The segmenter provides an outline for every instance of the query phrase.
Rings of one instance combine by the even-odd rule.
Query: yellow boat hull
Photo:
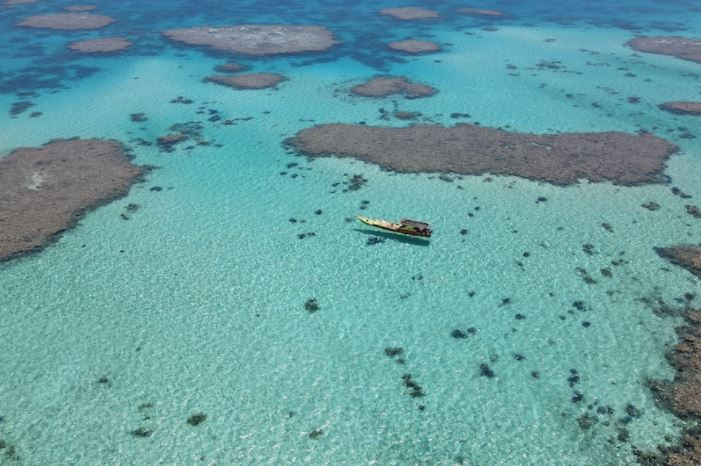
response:
[[[421,237],[430,237],[430,234],[424,234],[417,231],[412,228],[406,227],[400,224],[394,223],[379,219],[371,219],[361,215],[357,215],[356,218],[361,222],[369,226],[396,233]]]

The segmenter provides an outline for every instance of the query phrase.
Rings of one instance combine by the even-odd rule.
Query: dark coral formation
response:
[[[198,46],[206,46],[220,51],[259,56],[323,51],[338,43],[330,32],[326,28],[319,26],[254,25],[239,25],[228,27],[199,27],[167,30],[162,33],[170,39],[177,42]]]
[[[206,80],[212,82],[239,90],[274,88],[278,84],[286,80],[284,76],[272,73],[252,73],[248,74],[243,74],[232,76],[228,76],[216,75],[207,77]]]
[[[47,29],[66,30],[100,29],[116,21],[113,17],[88,13],[82,13],[72,12],[70,13],[54,13],[30,16],[21,21],[18,25],[26,27]]]
[[[35,105],[30,101],[20,101],[12,103],[9,113],[12,117],[20,114],[24,112]]]
[[[487,173],[519,176],[525,178],[560,185],[575,184],[580,178],[594,182],[609,181],[624,185],[662,182],[666,159],[678,148],[665,140],[649,134],[635,135],[619,132],[583,133],[567,133],[551,135],[540,135],[510,132],[469,124],[447,127],[436,125],[418,125],[402,128],[344,124],[325,124],[302,130],[288,142],[300,152],[308,156],[348,156],[379,164],[385,168],[401,172],[448,172],[479,175]]]
[[[666,102],[659,105],[659,108],[666,111],[677,114],[686,115],[694,115],[696,116],[701,115],[701,102],[697,101],[669,101],[671,102]]]
[[[433,19],[438,18],[439,15],[437,11],[419,7],[397,7],[395,8],[388,8],[380,10],[378,14],[383,15],[390,16],[396,19],[403,20]]]
[[[87,211],[126,194],[131,186],[142,175],[143,170],[130,163],[121,145],[117,141],[72,139],[53,141],[39,148],[22,148],[14,150],[5,158],[0,160],[0,262],[39,250],[67,229],[75,225],[78,219]]]
[[[192,415],[187,419],[187,423],[192,426],[197,426],[203,422],[207,419],[206,415],[202,413],[197,413]]]
[[[157,138],[157,143],[159,147],[168,152],[172,152],[176,145],[189,139],[188,135],[178,132],[174,133],[170,133],[166,135]]]
[[[437,92],[435,88],[422,84],[412,82],[404,77],[375,77],[362,84],[356,86],[351,89],[351,93],[366,97],[384,97],[397,94],[409,98],[429,97]]]
[[[649,37],[644,36],[634,38],[625,44],[637,51],[649,53],[668,55],[685,60],[701,63],[701,39],[697,39],[671,36],[663,36]]]
[[[690,204],[686,204],[688,205],[685,205],[686,212],[693,217],[699,219],[701,219],[701,208],[700,210],[697,206]]]
[[[440,51],[441,49],[440,45],[434,42],[428,41],[424,41],[413,39],[407,39],[405,40],[397,41],[388,43],[388,47],[393,50],[401,51],[413,54],[422,54]]]
[[[316,298],[310,298],[305,302],[304,307],[309,313],[313,313],[317,312],[320,308],[320,306]]]
[[[131,47],[132,43],[126,39],[118,37],[114,37],[110,38],[91,39],[73,42],[67,46],[72,50],[81,53],[112,53],[125,50]]]

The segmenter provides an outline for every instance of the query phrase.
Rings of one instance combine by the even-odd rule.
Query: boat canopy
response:
[[[430,224],[418,221],[407,219],[400,219],[400,224],[408,226],[410,226],[418,228],[429,228],[430,230]]]

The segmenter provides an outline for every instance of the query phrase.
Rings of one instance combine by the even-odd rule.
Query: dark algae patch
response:
[[[197,426],[203,422],[207,419],[206,415],[202,413],[197,413],[192,415],[187,419],[187,423],[192,426]]]
[[[469,124],[447,127],[436,125],[418,125],[402,128],[344,124],[324,124],[302,130],[288,142],[304,155],[314,157],[344,156],[357,158],[399,172],[447,172],[478,175],[489,173],[514,176],[561,185],[572,185],[583,179],[595,182],[609,181],[623,185],[633,185],[664,182],[663,173],[667,159],[677,150],[676,146],[665,140],[648,133],[636,135],[621,132],[569,133],[542,135],[511,132]]]
[[[321,309],[316,298],[310,298],[305,302],[304,307],[309,313],[314,313]]]
[[[84,213],[100,205],[126,194],[133,183],[137,181],[143,173],[142,169],[130,163],[121,145],[117,141],[72,139],[53,141],[39,148],[22,148],[12,151],[10,155],[0,161],[0,262],[40,250],[67,229],[73,227]]]
[[[142,427],[140,427],[136,429],[131,431],[130,434],[135,437],[144,438],[150,437],[152,435],[152,431],[146,429]]]

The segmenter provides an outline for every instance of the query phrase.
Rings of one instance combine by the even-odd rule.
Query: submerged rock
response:
[[[148,119],[145,114],[146,113],[132,113],[134,114],[130,114],[130,120],[133,122],[143,122],[147,120]]]
[[[389,347],[384,349],[385,356],[392,357],[398,356],[404,353],[404,348],[400,347]]]
[[[313,313],[319,310],[321,308],[320,307],[316,299],[317,298],[309,298],[305,303],[304,307],[308,312]]]
[[[181,133],[171,133],[164,136],[157,137],[157,144],[162,148],[168,150],[172,150],[174,146],[189,139],[188,135]]]
[[[577,418],[577,423],[578,421],[579,427],[583,430],[587,430],[589,429],[598,423],[598,419],[594,416],[588,413],[584,413]]]
[[[9,113],[11,116],[15,116],[25,112],[28,109],[36,105],[30,101],[20,101],[12,103]]]
[[[197,413],[192,415],[187,419],[187,423],[192,426],[196,426],[200,424],[205,421],[207,418],[206,414],[201,413]]]
[[[685,205],[686,212],[690,215],[694,217],[694,218],[701,219],[701,210],[697,206],[688,204],[689,205]]]
[[[480,375],[488,378],[492,378],[496,375],[495,374],[488,364],[484,363],[480,364]]]
[[[151,437],[152,433],[153,432],[142,427],[140,427],[130,432],[132,436],[143,438]]]

